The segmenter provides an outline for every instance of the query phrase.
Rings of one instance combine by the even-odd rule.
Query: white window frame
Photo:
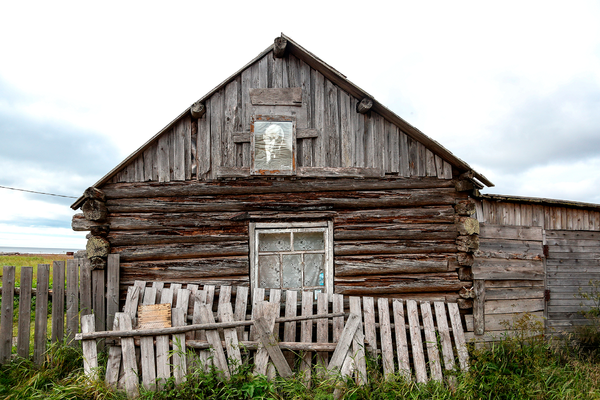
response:
[[[325,259],[323,268],[324,276],[324,284],[323,289],[331,301],[333,292],[333,222],[329,221],[321,222],[296,222],[274,223],[267,223],[249,222],[250,272],[250,283],[252,288],[257,288],[259,283],[258,277],[259,271],[258,265],[259,247],[258,237],[259,233],[268,231],[270,233],[285,233],[293,231],[310,231],[320,227],[324,232],[324,244],[325,248],[324,255]],[[302,287],[295,290],[302,290]]]

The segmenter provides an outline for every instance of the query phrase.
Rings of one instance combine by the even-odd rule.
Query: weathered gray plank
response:
[[[382,355],[382,359],[384,375],[386,378],[395,373],[394,364],[394,357],[392,340],[390,316],[389,311],[389,304],[387,298],[378,298],[378,312],[379,316],[380,332]]]
[[[62,342],[64,337],[64,325],[65,279],[65,261],[53,261],[53,285],[52,308],[52,325],[51,340],[53,343],[58,342]]]
[[[0,320],[0,364],[3,364],[10,360],[12,348],[12,333],[14,309],[15,275],[16,266],[4,266],[2,280],[3,284],[2,289],[2,305]]]
[[[211,346],[210,350],[214,365],[219,372],[223,374],[227,378],[231,377],[229,369],[219,334],[216,330],[207,330],[206,333],[207,340]],[[200,314],[202,323],[213,323],[215,322],[211,307],[210,309],[207,305],[202,305],[200,308]]]
[[[17,339],[17,354],[23,358],[29,358],[31,319],[31,298],[33,275],[33,267],[21,267],[20,285],[19,308],[18,334]],[[4,284],[3,287],[3,299],[7,299],[11,298],[10,294],[4,295]],[[76,317],[76,326],[78,327],[77,315]],[[6,325],[12,327],[12,319],[11,323]],[[4,280],[6,275],[2,275]],[[1,326],[5,326],[4,321]],[[1,310],[5,310],[3,306]],[[0,334],[0,338],[4,335]]]
[[[402,300],[394,299],[393,304],[394,322],[396,341],[399,373],[409,380],[411,376],[410,363],[408,349],[408,344],[406,334],[406,326],[405,322],[403,304]]]
[[[279,311],[279,305],[280,304],[262,301],[257,302],[257,308],[254,319],[255,321],[262,318],[266,320],[267,324],[266,328],[269,332],[273,332],[273,328],[275,323],[275,319]],[[265,347],[261,347],[255,354],[255,364],[254,373],[259,374],[266,375],[269,357],[269,352]],[[255,334],[258,340],[259,336],[269,335],[267,334],[258,332],[258,330],[255,330]],[[271,341],[267,336],[266,340],[270,343]]]
[[[376,329],[375,318],[374,297],[363,297],[363,313],[364,323],[365,341],[368,347],[367,348],[372,354],[373,358],[377,356],[377,342]]]
[[[79,259],[80,265],[80,314],[81,316],[89,314],[92,312],[92,287],[91,268],[90,264],[89,259],[85,258],[83,259]]]
[[[235,321],[243,321],[246,317],[247,305],[249,290],[247,286],[237,286],[236,294],[236,298],[234,318]],[[238,340],[243,340],[244,327],[238,327],[237,332]]]
[[[170,356],[169,335],[161,335],[156,337],[156,363],[157,385],[157,389],[161,390],[165,383],[169,378],[171,374],[170,363]],[[163,304],[172,304],[172,290],[169,288],[165,289],[162,289],[160,303]]]
[[[146,390],[155,391],[156,389],[156,372],[155,361],[154,338],[150,336],[146,337],[140,337],[141,369],[142,381]],[[149,287],[145,289],[144,298],[142,304],[147,305],[155,304],[156,296],[156,288]],[[140,329],[145,327],[140,325]]]
[[[260,316],[254,323],[255,326],[258,333],[258,337],[274,364],[281,377],[286,378],[290,377],[293,374],[281,350],[277,344],[276,338],[270,330],[270,322],[267,317]]]
[[[121,346],[112,344],[109,348],[108,358],[107,363],[105,377],[105,383],[110,387],[116,388],[119,378],[119,372],[121,364],[121,353],[122,351]],[[119,331],[120,329],[118,316],[115,314],[113,317],[112,330]]]
[[[418,310],[416,301],[412,300],[408,300],[406,301],[412,349],[413,361],[417,383],[426,383],[428,379],[427,374],[423,350],[423,346],[419,321]]]
[[[305,384],[310,385],[312,373],[312,352],[306,352],[301,361],[300,370],[304,375]],[[302,291],[302,316],[308,316],[313,314],[313,306],[314,294],[310,291]],[[312,328],[313,324],[312,320],[308,320],[301,323],[301,341],[307,343],[312,342]]]
[[[329,326],[327,317],[317,320],[317,343],[328,343],[328,332]],[[317,293],[317,314],[328,314],[328,293]],[[321,365],[324,369],[328,364],[328,353],[324,352],[317,352],[317,365]]]
[[[134,338],[123,337],[121,341],[122,356],[124,375],[125,388],[129,398],[135,398],[139,396],[138,370],[134,342]],[[125,331],[132,330],[131,316],[126,313],[117,313],[116,316],[119,320],[119,326],[121,331]]]
[[[109,254],[107,262],[106,283],[106,304],[107,326],[107,330],[111,330],[113,329],[112,325],[114,321],[114,316],[119,310],[119,292],[120,274],[119,270],[120,262],[120,258],[118,254]]]
[[[359,324],[354,337],[352,347],[352,354],[353,352],[356,368],[356,382],[360,385],[368,383],[368,378],[366,366],[365,349],[365,341],[363,329],[363,323],[362,318],[359,318]],[[353,296],[349,298],[350,313],[353,313],[357,315],[362,315],[361,302],[361,298]]]
[[[341,369],[342,365],[348,354],[357,330],[360,324],[360,316],[351,312],[350,315],[343,330],[335,350],[327,367],[328,371],[333,371],[336,369]]]
[[[41,365],[44,360],[44,354],[46,350],[47,330],[48,304],[49,272],[50,264],[39,264],[37,270],[37,283],[36,306],[34,341],[34,355],[33,359],[36,364]]]
[[[87,340],[82,343],[83,352],[84,370],[85,375],[93,381],[97,379],[97,370],[98,366],[96,340]],[[87,333],[94,332],[95,327],[94,314],[82,316],[82,324],[81,328],[83,333]],[[38,271],[38,278],[39,276],[39,269]],[[39,287],[39,280],[38,282],[38,289]]]
[[[98,269],[92,271],[92,306],[95,315],[96,331],[102,331],[106,330],[106,309],[105,286],[105,270]],[[103,349],[103,343],[99,343],[100,349]]]
[[[73,341],[75,333],[77,333],[79,328],[79,296],[78,273],[78,262],[74,259],[69,259],[67,262],[67,277],[66,300],[66,315],[67,343],[76,344]]]
[[[474,329],[476,335],[482,335],[485,331],[485,315],[487,310],[486,307],[486,292],[485,281],[482,279],[474,279],[473,285],[473,289],[475,293],[475,297],[473,307]]]
[[[459,360],[459,364],[462,371],[468,371],[469,367],[468,360],[468,352],[465,339],[464,333],[461,322],[459,309],[457,303],[449,303],[447,304],[451,322],[453,336],[457,351]]]
[[[227,360],[230,360],[230,370],[233,374],[242,364],[242,361],[239,343],[236,328],[224,329],[224,336],[227,353]],[[219,309],[219,318],[220,322],[234,322],[233,311],[231,303],[224,303]]]
[[[435,312],[436,317],[437,329],[442,348],[442,353],[444,362],[444,366],[447,371],[452,371],[455,367],[454,356],[446,312],[445,307],[445,303],[441,302],[434,302]]]
[[[439,350],[437,344],[437,337],[432,315],[431,304],[427,301],[421,302],[421,312],[425,337],[428,359],[428,363],[430,371],[431,379],[435,381],[440,381],[443,379],[440,359],[439,356]]]
[[[187,371],[186,358],[186,353],[185,334],[172,334],[173,350],[172,355],[173,375],[176,384],[180,384],[186,380],[185,376]],[[181,326],[186,325],[184,318],[184,313],[182,309],[178,308],[172,308],[172,326]]]

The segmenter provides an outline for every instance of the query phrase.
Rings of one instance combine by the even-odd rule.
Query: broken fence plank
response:
[[[407,306],[407,310],[413,357],[413,364],[414,366],[416,379],[418,383],[426,383],[428,379],[427,374],[422,342],[421,331],[419,321],[417,304],[415,300],[407,300],[406,304]]]
[[[396,341],[399,373],[403,375],[406,379],[410,379],[411,377],[410,363],[408,349],[408,344],[406,334],[406,326],[405,322],[403,304],[402,300],[394,299],[393,304],[394,321]]]
[[[393,374],[394,374],[394,356],[392,340],[390,316],[389,311],[389,303],[387,298],[378,298],[378,308],[380,328],[380,332],[382,355],[382,360],[384,375],[386,378]]]
[[[437,339],[430,302],[424,300],[421,304],[421,312],[425,336],[428,359],[428,363],[432,380],[436,381],[440,381],[443,379],[440,359],[439,356],[439,350],[437,344]]]
[[[341,370],[343,363],[347,356],[354,337],[360,323],[360,316],[356,314],[351,313],[347,321],[341,336],[327,368],[332,373],[336,368]]]
[[[97,346],[95,340],[87,340],[82,342],[83,355],[84,361],[84,372],[87,377],[93,381],[97,380],[97,370],[98,366],[97,353]],[[86,333],[93,332],[95,328],[95,318],[94,314],[83,315],[81,319],[82,325],[81,330]]]
[[[258,337],[275,366],[280,376],[286,378],[292,376],[292,371],[278,345],[276,339],[273,334],[269,329],[270,322],[264,317],[260,317],[254,321]]]
[[[125,375],[125,388],[129,398],[135,398],[139,396],[138,371],[135,351],[135,347],[133,338],[122,338],[121,341],[123,367]],[[115,314],[119,319],[119,326],[122,331],[127,331],[132,329],[132,323],[129,314],[125,313],[117,313]]]
[[[186,358],[186,352],[185,333],[178,333],[172,335],[173,349],[172,355],[173,375],[176,384],[179,384],[185,381],[185,376],[187,371]],[[172,308],[172,325],[175,327],[179,327],[185,325],[184,314],[183,310],[179,308]]]

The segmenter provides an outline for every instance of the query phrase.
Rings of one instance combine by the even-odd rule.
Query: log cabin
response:
[[[89,189],[71,207],[83,211],[73,217],[73,230],[89,231],[87,253],[93,268],[104,269],[107,254],[120,254],[120,283],[123,288],[138,280],[308,290],[354,295],[458,302],[471,333],[479,336],[500,326],[498,318],[524,311],[545,314],[545,268],[543,227],[537,225],[553,205],[540,205],[542,214],[512,221],[535,230],[522,238],[524,229],[509,229],[506,220],[491,218],[490,204],[530,204],[533,200],[487,198],[478,192],[485,186],[494,186],[489,180],[352,83],[345,76],[283,34],[263,52],[183,112]],[[534,241],[541,251],[519,257],[507,256],[493,244],[499,238],[521,241],[515,248],[523,252]],[[509,306],[524,295],[535,307]],[[482,240],[480,225],[489,225]],[[515,268],[527,270],[516,274]]]

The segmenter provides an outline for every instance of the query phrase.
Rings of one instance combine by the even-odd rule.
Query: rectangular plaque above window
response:
[[[252,138],[252,174],[259,175],[293,175],[296,171],[295,149],[296,145],[296,127],[294,118],[283,116],[255,116],[251,124]]]

